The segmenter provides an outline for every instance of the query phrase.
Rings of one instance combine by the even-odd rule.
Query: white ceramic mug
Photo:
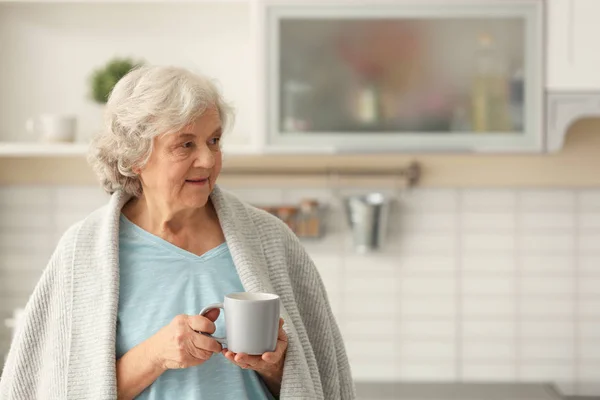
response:
[[[28,132],[38,135],[42,141],[51,142],[73,142],[75,138],[77,121],[74,116],[55,114],[43,114],[37,117],[29,119],[26,124],[26,128]]]
[[[222,344],[226,344],[228,349],[235,353],[245,353],[251,355],[260,355],[266,352],[271,352],[275,350],[277,342],[280,313],[280,300],[278,295],[266,293],[239,292],[226,295],[223,303],[212,304],[201,310],[200,315],[204,315],[212,309],[219,308],[224,309],[226,326],[226,338],[215,337],[205,333],[204,334],[216,340]]]

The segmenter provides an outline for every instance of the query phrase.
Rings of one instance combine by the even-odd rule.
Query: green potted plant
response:
[[[91,77],[91,96],[94,101],[100,104],[105,104],[108,100],[109,95],[116,84],[120,79],[133,69],[143,64],[142,62],[136,61],[130,58],[114,58],[108,62],[105,66],[94,71]]]

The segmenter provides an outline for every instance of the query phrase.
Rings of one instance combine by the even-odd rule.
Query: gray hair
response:
[[[178,132],[203,114],[208,108],[216,107],[225,130],[232,123],[233,110],[223,99],[216,85],[208,78],[182,68],[166,66],[143,66],[129,72],[116,84],[109,97],[104,114],[104,129],[93,138],[88,156],[88,161],[98,177],[105,191],[111,194],[120,189],[133,196],[139,196],[142,192],[141,181],[132,168],[142,168],[147,162],[152,151],[153,138],[159,135]]]

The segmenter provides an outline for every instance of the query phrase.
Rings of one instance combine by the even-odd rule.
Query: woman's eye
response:
[[[193,142],[189,141],[191,142],[187,142],[183,143],[182,147],[187,148],[192,148],[193,146]]]
[[[210,139],[209,143],[212,145],[216,145],[219,144],[221,138],[220,137],[217,137]]]

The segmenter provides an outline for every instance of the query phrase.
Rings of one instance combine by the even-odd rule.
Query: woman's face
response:
[[[160,135],[153,139],[153,150],[146,166],[139,172],[146,198],[154,200],[160,204],[168,206],[173,212],[205,206],[222,167],[222,157],[220,147],[222,128],[220,117],[216,108],[209,108],[202,116],[179,132],[174,134]]]

